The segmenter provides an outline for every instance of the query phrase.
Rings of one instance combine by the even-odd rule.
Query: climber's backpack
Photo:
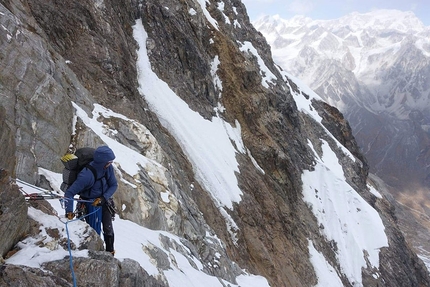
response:
[[[73,183],[76,179],[80,171],[82,171],[85,167],[91,170],[93,174],[95,179],[97,180],[97,174],[95,168],[88,164],[93,161],[95,149],[89,147],[85,147],[76,150],[74,154],[69,153],[63,156],[61,160],[64,166],[63,172],[62,174],[63,178],[63,182],[60,187],[61,190],[65,192]]]

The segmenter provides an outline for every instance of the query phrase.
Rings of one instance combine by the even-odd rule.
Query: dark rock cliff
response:
[[[339,156],[348,183],[382,215],[390,245],[381,251],[380,277],[375,278],[370,267],[362,270],[364,286],[430,286],[428,273],[423,264],[408,247],[396,225],[396,220],[388,202],[370,194],[366,185],[368,168],[365,160],[359,152],[348,124],[337,110],[321,102],[314,102],[314,107],[323,119],[324,129],[311,118],[298,110],[292,95],[298,89],[292,81],[283,77],[271,58],[270,49],[262,35],[251,26],[244,6],[239,0],[223,1],[223,13],[219,8],[220,2],[208,1],[205,8],[217,22],[216,27],[208,21],[199,3],[192,1],[105,1],[9,0],[0,3],[0,22],[6,29],[0,29],[0,72],[1,118],[8,119],[0,127],[2,135],[10,144],[0,146],[0,156],[16,160],[16,168],[8,161],[4,168],[12,169],[18,178],[34,183],[40,181],[37,166],[59,172],[61,168],[58,158],[72,145],[77,146],[101,144],[101,140],[83,127],[72,137],[73,101],[90,113],[95,102],[138,121],[150,131],[160,150],[159,162],[169,167],[169,186],[181,200],[168,224],[157,196],[162,186],[142,170],[141,175],[150,217],[144,217],[138,205],[126,196],[138,196],[136,191],[122,184],[116,200],[128,208],[120,215],[151,228],[169,231],[183,238],[202,259],[218,250],[205,241],[206,229],[213,230],[226,247],[222,252],[224,268],[217,269],[205,264],[205,272],[233,283],[239,272],[236,266],[267,278],[271,286],[313,286],[317,284],[317,277],[309,257],[309,238],[335,269],[345,286],[352,286],[336,259],[336,248],[319,232],[321,228],[302,195],[302,174],[304,170],[312,170],[315,162],[308,140],[321,153],[320,139],[324,139],[337,154],[342,154],[334,139],[341,143],[357,158],[356,162],[345,156]],[[214,108],[218,105],[220,89],[214,83],[211,68],[212,58],[219,57],[218,75],[223,84],[221,101],[226,110],[219,115],[233,126],[236,119],[240,125],[244,144],[264,172],[259,171],[246,154],[237,154],[240,172],[237,176],[240,188],[243,192],[242,200],[231,209],[224,209],[237,223],[237,241],[233,240],[219,207],[214,204],[208,192],[197,183],[191,164],[175,139],[160,123],[138,91],[136,59],[138,46],[133,37],[132,27],[140,17],[149,36],[146,44],[153,71],[195,111],[208,119],[215,115]],[[114,286],[165,286],[132,262],[118,262],[97,256],[77,262],[78,267],[90,264],[111,270]],[[38,270],[5,266],[1,270],[4,285],[9,286],[8,276],[25,272],[29,282],[45,278],[48,285],[68,286],[69,277],[57,278]],[[123,122],[100,118],[104,124],[122,131],[115,139],[144,153],[148,147],[141,147]],[[269,71],[277,77],[266,86],[262,84],[261,64],[253,53],[240,51],[245,42],[252,43]],[[62,261],[47,264],[44,268],[61,275],[69,267]],[[83,270],[80,277],[84,284],[97,284]],[[11,205],[24,205],[22,198]],[[134,267],[129,270],[123,266],[129,263]],[[154,283],[141,285],[142,280]],[[161,265],[162,257],[154,259]],[[330,137],[325,129],[335,137]]]

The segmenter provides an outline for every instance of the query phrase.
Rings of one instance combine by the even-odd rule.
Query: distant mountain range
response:
[[[301,16],[286,20],[276,16],[266,16],[254,22],[254,26],[264,35],[271,46],[275,62],[285,70],[304,81],[330,104],[338,108],[349,121],[358,143],[369,162],[371,172],[376,174],[389,184],[403,190],[414,190],[430,186],[427,180],[430,151],[429,129],[430,123],[430,27],[426,27],[412,12],[403,12],[395,10],[378,10],[366,14],[352,13],[336,20],[314,20]]]

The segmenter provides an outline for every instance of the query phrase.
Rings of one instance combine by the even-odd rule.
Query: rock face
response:
[[[12,179],[6,171],[0,169],[0,231],[2,235],[0,239],[0,257],[4,257],[7,253],[17,242],[25,236],[29,227],[27,220],[27,207],[25,203],[24,197],[19,190],[17,185],[13,183]]]
[[[319,114],[322,125],[309,115],[298,110],[293,94],[309,99],[292,80],[285,76],[274,64],[266,40],[250,25],[244,5],[239,1],[207,1],[203,5],[194,1],[134,1],[123,3],[116,1],[27,1],[11,0],[0,3],[1,23],[6,28],[0,31],[1,79],[9,79],[1,85],[2,99],[1,104],[10,120],[9,129],[16,132],[16,176],[33,183],[40,181],[38,166],[59,173],[61,168],[58,158],[70,147],[102,144],[105,136],[148,158],[146,166],[141,166],[138,173],[130,175],[124,166],[116,166],[121,181],[114,199],[121,208],[121,217],[150,228],[169,232],[181,238],[180,244],[160,235],[163,248],[182,254],[192,261],[198,257],[205,273],[235,284],[237,276],[245,270],[265,277],[271,286],[315,286],[318,282],[317,273],[310,259],[309,240],[334,269],[344,287],[355,284],[343,271],[338,257],[336,244],[325,237],[311,208],[303,199],[302,172],[314,170],[316,154],[322,154],[322,139],[336,153],[348,184],[379,212],[385,225],[389,246],[382,248],[379,270],[375,271],[370,263],[362,269],[362,283],[367,286],[430,286],[430,279],[424,265],[408,247],[397,227],[389,202],[371,194],[367,185],[367,165],[355,142],[348,124],[338,110],[317,100],[313,101],[311,109]],[[175,136],[159,119],[138,90],[137,45],[131,28],[140,18],[147,34],[146,44],[151,70],[194,111],[209,121],[215,115],[240,129],[246,153],[235,153],[239,171],[236,176],[242,197],[232,208],[220,207],[196,174],[196,168]],[[171,256],[158,247],[148,245],[141,247],[160,273],[160,278],[151,277],[134,261],[125,260],[121,262],[97,253],[75,262],[80,285],[107,284],[111,286],[168,286],[162,275],[174,265]],[[57,277],[43,271],[8,265],[1,267],[2,280],[25,273],[28,282],[39,280],[65,287],[71,280],[66,260],[47,262],[42,268],[62,276]],[[101,278],[100,273],[84,271],[89,264],[96,270],[109,270],[108,276]],[[104,126],[104,135],[97,134],[89,127],[96,122]],[[214,75],[214,58],[220,62]],[[1,152],[14,152],[0,145]],[[227,216],[238,226],[228,225]],[[98,104],[117,113],[108,112]],[[352,156],[344,156],[347,149]]]
[[[89,258],[79,258],[74,261],[75,274],[75,278],[77,286],[93,286],[98,285],[123,287],[130,286],[155,287],[163,287],[168,286],[148,275],[144,269],[136,262],[127,258],[122,262],[103,252],[93,252]],[[0,286],[15,286],[19,282],[19,286],[74,286],[69,283],[73,281],[69,267],[69,259],[47,263],[43,266],[44,272],[40,269],[10,265],[2,267],[0,271]],[[88,276],[88,270],[91,270],[92,275]]]
[[[0,107],[0,140],[4,145],[4,152],[0,156],[0,162],[2,163],[0,167],[3,170],[12,172],[11,176],[15,177],[14,176],[16,160],[15,156],[15,140],[14,142],[15,134],[14,125],[10,122],[6,116],[6,113],[4,107]]]
[[[1,72],[2,85],[8,84],[2,90],[2,107],[16,140],[16,176],[22,179],[33,182],[38,179],[37,166],[49,166],[53,164],[60,168],[55,154],[63,153],[70,140],[71,123],[70,119],[71,99],[79,98],[78,102],[85,102],[89,103],[88,94],[76,77],[67,66],[64,59],[52,49],[51,45],[40,35],[44,34],[35,20],[31,15],[27,2],[7,2],[0,7],[2,15],[0,22],[4,28],[1,32]],[[12,151],[6,150],[8,156],[13,156]]]

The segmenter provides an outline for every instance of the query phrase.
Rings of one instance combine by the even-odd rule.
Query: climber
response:
[[[77,178],[69,188],[65,191],[65,205],[66,217],[70,220],[74,218],[73,207],[73,197],[78,194],[85,203],[86,211],[89,216],[85,217],[86,222],[99,234],[101,233],[101,223],[103,226],[103,235],[106,247],[105,250],[113,254],[115,253],[114,248],[114,233],[112,221],[112,216],[109,210],[109,205],[112,201],[112,197],[118,186],[112,163],[115,158],[113,151],[107,146],[100,146],[95,151],[93,161],[88,164],[95,168],[97,179],[89,168],[85,168],[78,174]]]

